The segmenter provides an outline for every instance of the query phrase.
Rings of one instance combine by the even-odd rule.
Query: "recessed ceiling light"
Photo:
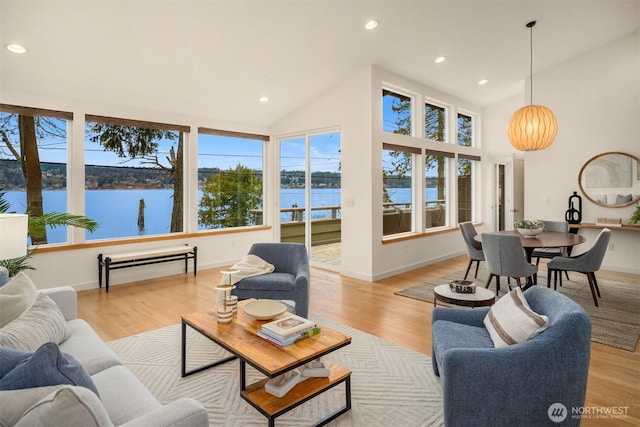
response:
[[[269,100],[270,99],[266,96],[263,96],[259,98],[259,102],[264,103],[268,102]]]
[[[23,54],[27,52],[27,48],[19,44],[14,43],[10,43],[5,46],[6,49],[10,52],[18,54]]]
[[[434,62],[437,63],[441,63],[445,61],[446,59],[446,57],[444,56],[440,56],[436,58]]]
[[[378,20],[373,19],[368,21],[367,21],[365,25],[365,29],[370,30],[374,29],[378,26],[379,22]]]
[[[478,85],[483,85],[489,82],[488,81],[487,79],[483,79],[479,81],[478,80]]]

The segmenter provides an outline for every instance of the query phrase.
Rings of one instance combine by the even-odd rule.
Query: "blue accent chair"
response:
[[[445,426],[537,426],[578,426],[581,418],[572,418],[572,409],[584,406],[590,357],[591,321],[584,309],[571,299],[549,288],[534,285],[523,293],[532,310],[549,317],[549,328],[525,342],[501,348],[495,348],[483,320],[490,307],[471,309],[436,307],[432,315],[432,360],[434,372],[441,377]],[[556,403],[560,403],[567,408],[566,419],[559,423],[553,422],[548,415],[549,407]]]
[[[303,244],[295,243],[254,243],[248,252],[275,266],[274,272],[266,274],[244,278],[236,283],[236,288],[232,290],[232,294],[237,296],[239,300],[254,298],[260,299],[291,300],[295,302],[295,314],[307,319],[309,308],[309,264],[307,251]]]

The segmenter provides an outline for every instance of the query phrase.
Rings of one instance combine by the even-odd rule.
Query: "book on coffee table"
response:
[[[282,347],[284,347],[295,343],[303,339],[320,333],[321,329],[317,326],[293,335],[292,337],[282,338],[271,332],[267,330],[263,330],[262,328],[258,329],[257,334],[258,336]]]
[[[309,330],[317,326],[315,322],[297,315],[291,314],[287,316],[262,325],[261,329],[266,332],[269,332],[269,335],[282,339],[290,338],[298,334]]]

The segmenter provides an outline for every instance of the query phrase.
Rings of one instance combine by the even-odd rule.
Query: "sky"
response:
[[[262,169],[262,140],[257,140],[234,137],[200,134],[197,139],[198,143],[198,167],[216,167],[224,169],[235,168],[238,163],[253,169]],[[310,136],[310,153],[313,171],[326,171],[339,172],[341,139],[339,132],[329,132]],[[110,165],[134,167],[139,166],[147,166],[138,159],[119,158],[115,153],[103,150],[100,144],[87,140],[85,142],[85,164],[90,165]],[[281,145],[281,151],[282,167],[291,170],[304,170],[305,156],[304,137],[285,140]],[[40,162],[67,163],[67,143],[66,138],[56,138],[49,137],[39,141]],[[159,142],[159,153],[158,157],[162,162],[168,154],[171,146],[177,144],[177,138],[173,140],[163,140]],[[12,154],[2,145],[0,149],[0,159],[13,159]],[[57,120],[57,124],[60,129],[65,129],[67,125],[65,120]],[[15,134],[11,139],[17,141]]]

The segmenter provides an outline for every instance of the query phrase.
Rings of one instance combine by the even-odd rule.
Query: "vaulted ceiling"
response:
[[[520,92],[530,68],[530,31],[524,27],[529,20],[537,20],[533,33],[533,73],[555,66],[571,58],[639,30],[640,22],[640,2],[635,0],[476,1],[331,1],[309,0],[287,1],[24,1],[0,1],[0,43],[23,43],[29,51],[20,56],[1,49],[0,91],[13,95],[15,91],[90,100],[99,103],[269,126],[351,75],[358,68],[373,63],[400,75],[483,106]],[[380,25],[373,31],[364,30],[366,20],[377,19]],[[441,55],[448,59],[439,65],[433,61]],[[270,102],[258,103],[260,96],[269,96]],[[0,93],[1,102],[12,101]],[[489,82],[477,85],[482,78]]]

